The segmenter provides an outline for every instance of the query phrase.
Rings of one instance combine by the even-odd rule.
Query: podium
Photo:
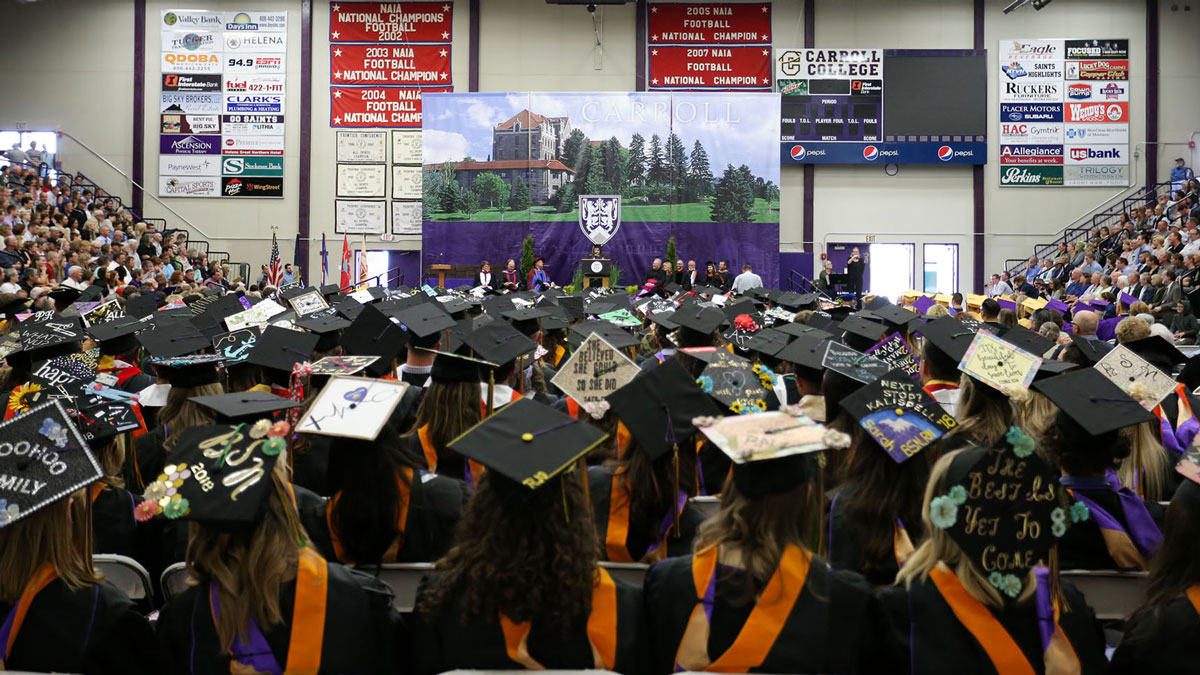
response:
[[[594,287],[598,286],[606,288],[610,286],[611,260],[600,258],[586,258],[579,261],[583,272],[584,287]]]

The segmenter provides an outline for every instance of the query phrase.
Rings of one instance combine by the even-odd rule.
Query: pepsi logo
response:
[[[863,158],[868,161],[873,161],[878,158],[880,153],[878,148],[873,145],[869,145],[863,148]]]
[[[793,160],[801,160],[805,157],[806,153],[804,146],[800,145],[794,145],[790,151],[790,155]]]
[[[944,145],[939,148],[937,152],[938,159],[944,162],[949,161],[954,157],[954,151],[950,146]]]

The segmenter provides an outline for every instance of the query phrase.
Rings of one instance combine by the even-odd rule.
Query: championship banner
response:
[[[651,90],[771,91],[771,3],[649,3],[646,9],[649,32],[647,43],[647,83]]]
[[[452,2],[334,2],[331,7],[329,42],[355,42],[376,43],[399,42],[450,42],[452,38]]]
[[[651,87],[660,89],[669,88],[694,89],[740,89],[769,90],[771,83],[771,51],[769,47],[655,47],[650,50],[649,71]]]
[[[363,127],[421,128],[422,123],[422,94],[426,93],[451,91],[451,87],[440,87],[427,89],[388,87],[331,87],[331,126],[340,128]]]
[[[1001,186],[1062,187],[1099,186],[1127,186],[1130,179],[1129,111],[1130,102],[1128,39],[1005,39],[999,41],[999,87],[1001,144],[999,177]]]
[[[771,3],[734,4],[726,3],[655,3],[649,5],[648,31],[650,44],[737,44],[760,43],[771,46]]]
[[[286,98],[287,12],[231,12],[196,10],[166,10],[161,13],[160,35],[161,39],[159,197],[282,197],[285,132],[283,112]]]
[[[409,45],[387,46],[353,45],[331,45],[331,80],[332,84],[397,85],[420,86],[451,84],[450,45]]]
[[[612,262],[619,285],[640,284],[653,259],[665,254],[668,239],[674,235],[679,256],[704,268],[705,261],[728,260],[731,270],[749,262],[769,287],[778,282],[780,170],[776,125],[762,123],[779,115],[779,97],[771,93],[649,92],[591,93],[462,93],[426,93],[423,133],[423,251],[438,251],[439,263],[475,265],[482,259],[518,258],[524,237],[533,236],[535,254],[543,258],[550,277],[561,286],[581,282],[580,260],[590,256],[593,240],[604,240],[603,255]],[[564,140],[556,145],[539,142],[547,133]]]

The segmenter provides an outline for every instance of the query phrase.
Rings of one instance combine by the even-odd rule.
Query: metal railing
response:
[[[390,282],[394,280],[397,286],[403,285],[405,275],[399,272],[400,267],[395,267],[381,273],[339,289],[339,293],[354,289],[362,284],[380,280],[381,278],[385,281],[379,285],[385,287],[389,287]]]
[[[826,291],[819,288],[815,282],[797,270],[793,269],[789,271],[787,279],[789,290],[802,293],[814,293],[832,301],[837,299]]]

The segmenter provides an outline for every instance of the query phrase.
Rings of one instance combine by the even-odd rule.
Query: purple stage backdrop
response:
[[[740,272],[741,264],[750,263],[768,287],[779,287],[779,229],[777,223],[678,223],[626,222],[604,248],[605,252],[622,271],[620,281],[622,285],[640,284],[654,258],[664,256],[669,237],[675,236],[678,256],[686,262],[694,259],[701,272],[707,260],[727,260],[732,271]],[[580,259],[590,255],[591,245],[574,222],[424,222],[423,245],[425,267],[443,261],[453,264],[468,264],[486,259],[497,269],[502,268],[509,257],[519,261],[524,236],[532,236],[535,252],[543,258],[553,280],[561,285],[569,284]]]

